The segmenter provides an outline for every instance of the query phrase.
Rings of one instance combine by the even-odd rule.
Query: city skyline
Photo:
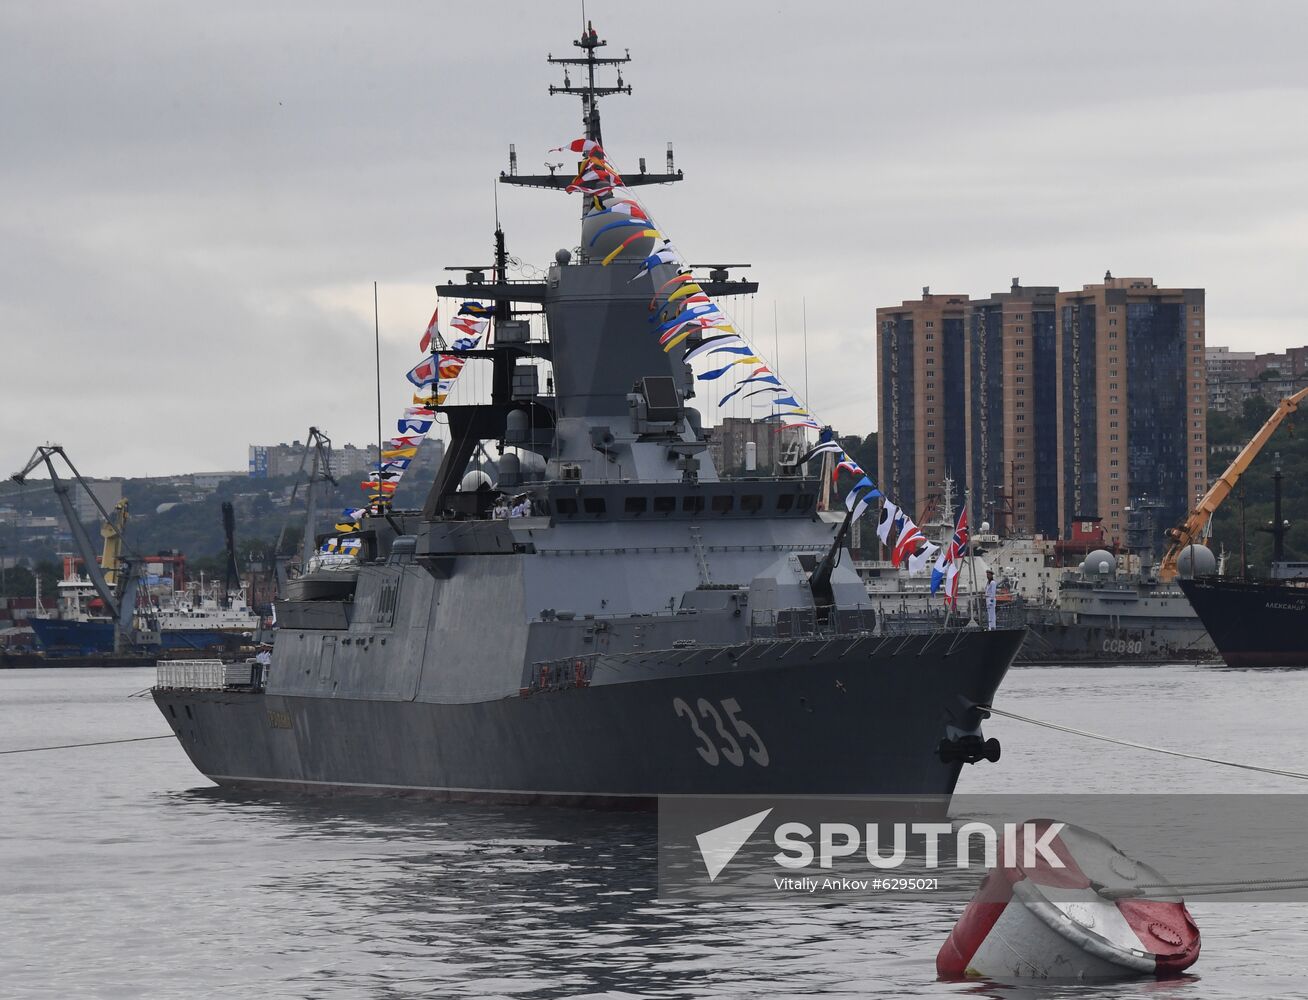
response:
[[[383,409],[395,410],[446,267],[488,257],[497,176],[513,142],[525,171],[578,131],[576,103],[545,93],[557,80],[544,55],[565,53],[581,25],[575,7],[523,7],[507,33],[493,11],[399,3],[380,15],[346,6],[282,4],[216,9],[6,7],[0,14],[0,91],[9,133],[0,163],[4,285],[0,297],[8,373],[0,402],[0,472],[19,469],[38,442],[59,441],[88,476],[141,476],[237,466],[249,441],[293,439],[315,423],[340,442],[375,438],[372,281],[379,281]],[[697,11],[694,28],[628,5],[592,1],[586,11],[614,50],[631,49],[633,96],[605,100],[605,141],[618,165],[659,164],[670,140],[687,182],[648,191],[649,206],[691,260],[748,260],[762,292],[732,310],[754,342],[842,435],[876,430],[874,308],[922,287],[1003,289],[1011,278],[1065,287],[1106,270],[1208,289],[1207,344],[1261,352],[1303,344],[1307,294],[1294,271],[1308,223],[1308,196],[1300,182],[1308,137],[1284,126],[1300,108],[1308,77],[1295,43],[1308,14],[1295,8],[1163,3],[1089,19],[1024,3],[895,9],[837,2],[817,9],[722,3]],[[497,201],[512,255],[537,269],[577,238],[575,206],[547,193],[501,189]]]

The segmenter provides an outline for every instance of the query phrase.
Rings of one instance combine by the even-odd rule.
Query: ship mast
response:
[[[599,103],[600,97],[618,94],[631,95],[632,87],[624,82],[621,69],[617,70],[615,86],[597,83],[597,71],[604,67],[619,67],[631,61],[628,49],[622,57],[603,57],[596,54],[597,50],[607,45],[607,41],[600,38],[589,21],[580,38],[573,40],[573,45],[583,51],[584,55],[564,58],[547,55],[548,64],[565,66],[563,86],[549,85],[549,95],[564,94],[580,97],[582,104],[582,122],[584,137],[603,144]],[[548,165],[550,173],[542,175],[518,175],[516,148],[510,145],[509,170],[500,174],[500,182],[520,186],[566,189],[573,177],[557,173],[555,165]],[[666,172],[661,174],[647,173],[644,156],[639,159],[639,173],[623,173],[623,183],[628,187],[676,182],[684,178],[683,172],[675,168],[672,144],[668,142],[666,154]],[[568,67],[583,67],[585,74],[585,84],[574,85]]]

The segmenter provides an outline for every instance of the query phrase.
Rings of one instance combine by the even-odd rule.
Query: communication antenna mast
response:
[[[581,98],[583,134],[587,138],[602,144],[602,132],[598,100],[606,96],[632,93],[632,87],[623,80],[621,67],[631,60],[628,49],[622,57],[603,57],[596,52],[607,45],[607,41],[599,37],[591,22],[587,21],[579,39],[574,39],[572,44],[584,54],[570,57],[553,57],[551,53],[546,60],[551,64],[565,67],[563,85],[550,85],[548,93],[572,95]],[[543,175],[521,175],[517,173],[516,149],[510,146],[510,169],[500,174],[500,182],[522,186],[565,189],[573,178],[555,172],[552,165],[550,173]],[[622,175],[626,187],[677,182],[683,179],[683,171],[675,170],[672,143],[668,142],[666,153],[667,172],[661,174],[647,173],[642,157],[640,173]],[[616,67],[616,81],[612,86],[597,82],[597,74],[606,67]],[[574,84],[570,74],[574,66],[584,71],[584,83]]]

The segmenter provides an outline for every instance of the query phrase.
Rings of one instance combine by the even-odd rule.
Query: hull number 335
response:
[[[740,717],[741,707],[735,698],[727,698],[716,704],[705,698],[698,699],[694,708],[685,700],[679,697],[671,702],[675,713],[688,721],[693,734],[701,743],[695,748],[701,758],[710,766],[718,766],[724,759],[736,767],[744,766],[746,754],[759,766],[767,767],[770,759],[766,746],[757,731]]]

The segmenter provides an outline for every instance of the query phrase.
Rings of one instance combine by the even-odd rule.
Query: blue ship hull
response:
[[[38,644],[47,657],[53,658],[114,652],[114,627],[111,621],[85,621],[31,618],[27,621],[33,630]]]

